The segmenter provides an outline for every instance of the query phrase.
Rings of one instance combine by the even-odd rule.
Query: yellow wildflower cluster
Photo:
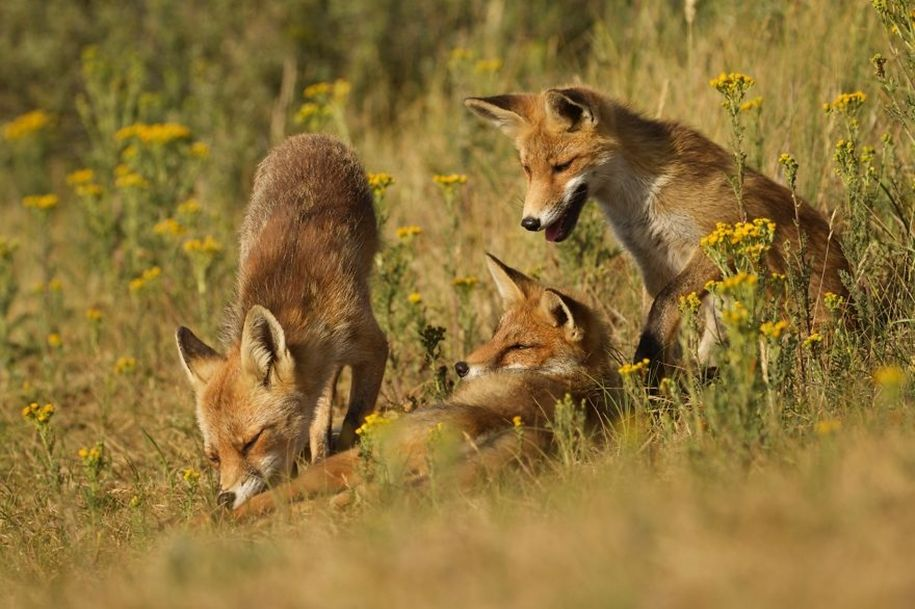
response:
[[[782,153],[778,158],[778,163],[784,168],[787,175],[796,175],[799,165],[796,159],[789,153]]]
[[[625,378],[627,378],[637,374],[641,374],[647,371],[650,360],[646,358],[636,363],[628,363],[624,364],[618,368],[619,374]]]
[[[784,320],[781,320],[776,322],[769,321],[763,322],[760,326],[760,332],[764,337],[776,340],[780,338],[788,327],[788,322]]]
[[[843,297],[832,292],[826,292],[824,295],[824,304],[827,309],[832,312],[835,312],[842,308],[846,300]]]
[[[738,100],[742,98],[746,91],[755,84],[755,80],[751,77],[738,72],[726,73],[722,72],[719,76],[709,81],[710,86],[714,88],[720,93],[730,100]]]
[[[408,303],[415,305],[421,304],[423,302],[423,298],[421,294],[417,292],[411,292],[407,297]]]
[[[139,188],[144,188],[148,187],[149,183],[143,176],[135,172],[129,171],[117,176],[115,180],[115,186],[120,189]]]
[[[394,184],[395,180],[390,174],[383,172],[376,173],[371,173],[367,175],[367,181],[372,191],[375,196],[383,195],[387,188]]]
[[[452,280],[452,285],[459,288],[466,289],[471,289],[475,287],[478,282],[478,277],[471,275],[466,276],[457,277]]]
[[[50,403],[40,406],[37,402],[33,402],[23,408],[21,412],[22,417],[27,421],[31,422],[38,426],[47,426],[55,413],[55,406]]]
[[[176,220],[172,218],[167,218],[154,225],[153,230],[154,234],[161,236],[166,236],[175,237],[183,235],[186,232],[186,228]]]
[[[815,431],[818,436],[828,436],[840,430],[842,426],[842,421],[835,419],[827,419],[816,422]]]
[[[899,366],[892,365],[879,368],[873,373],[873,377],[876,384],[882,388],[891,389],[896,389],[900,388],[905,384],[907,379],[905,371]]]
[[[342,79],[338,79],[333,82],[320,82],[310,85],[303,90],[303,97],[310,99],[320,99],[332,97],[337,100],[342,100],[347,97],[351,89],[350,83]]]
[[[46,340],[48,347],[54,349],[59,349],[62,345],[62,339],[59,333],[54,332],[47,334]]]
[[[420,235],[423,231],[421,227],[416,225],[409,225],[403,226],[397,228],[395,232],[397,238],[403,240],[407,240],[413,237]]]
[[[177,209],[177,213],[182,216],[190,217],[199,214],[201,210],[201,206],[196,198],[190,198],[178,205]]]
[[[205,143],[200,141],[196,141],[190,146],[189,150],[190,154],[194,157],[203,159],[208,157],[210,152],[209,146]]]
[[[97,471],[101,468],[104,463],[105,456],[104,453],[104,444],[101,442],[97,442],[92,448],[82,447],[78,450],[78,455],[85,467],[90,470]]]
[[[830,103],[828,102],[823,104],[824,111],[828,113],[836,112],[844,114],[854,114],[862,107],[868,96],[860,91],[849,93],[841,93]]]
[[[449,55],[449,62],[458,62],[471,60],[474,56],[474,52],[470,49],[463,47],[456,47],[452,49]]]
[[[707,282],[705,288],[709,291],[725,295],[733,295],[743,292],[745,288],[755,288],[759,280],[758,275],[741,271],[734,275],[727,277],[720,281],[711,281]]]
[[[749,258],[758,258],[769,249],[774,238],[776,228],[776,224],[767,218],[757,218],[750,222],[738,222],[733,225],[718,222],[714,231],[700,240],[700,246],[707,251],[712,250],[721,250],[725,253],[731,252],[743,255]]]
[[[433,181],[442,188],[453,188],[459,185],[464,185],[467,181],[467,176],[463,174],[438,174],[433,176]]]
[[[138,276],[129,281],[129,290],[132,292],[137,292],[143,290],[160,277],[161,273],[161,268],[156,265],[145,270]]]
[[[362,425],[358,428],[357,428],[355,433],[359,436],[371,435],[380,429],[388,425],[396,419],[396,415],[391,412],[389,417],[379,413],[373,413],[366,416]]]
[[[201,239],[191,239],[184,242],[183,247],[184,252],[189,255],[200,254],[210,256],[214,255],[222,251],[222,246],[212,235],[208,235]]]
[[[44,195],[31,195],[27,196],[22,199],[22,205],[27,208],[45,211],[55,208],[59,202],[59,197],[55,194],[46,194]]]
[[[96,307],[91,307],[86,309],[85,314],[86,319],[92,322],[99,322],[103,319],[103,314],[102,310]]]
[[[512,423],[514,428],[519,428],[523,426],[523,422],[522,417],[521,417],[517,415],[512,418]]]
[[[126,375],[136,371],[137,362],[135,358],[130,356],[121,356],[116,361],[113,367],[114,373],[120,375]]]
[[[479,74],[491,74],[497,72],[501,69],[503,64],[501,60],[497,58],[492,58],[488,59],[480,59],[475,62],[473,68],[474,73]]]
[[[14,141],[22,139],[47,127],[50,122],[50,115],[41,110],[35,110],[19,116],[3,125],[3,136],[6,141]]]
[[[67,185],[76,186],[93,182],[95,179],[95,174],[93,170],[87,168],[74,171],[70,173],[66,176]]]
[[[119,141],[124,141],[136,139],[146,144],[166,144],[178,140],[186,139],[190,137],[191,133],[189,128],[183,125],[176,123],[156,123],[152,124],[140,123],[136,123],[119,129],[115,134],[115,138]]]
[[[301,105],[294,118],[294,121],[298,124],[304,123],[310,119],[321,116],[329,116],[331,113],[329,107],[312,102],[307,102]]]
[[[735,301],[728,307],[722,309],[721,314],[722,319],[725,323],[737,327],[744,326],[750,321],[750,313],[746,306],[741,301]]]
[[[741,112],[748,112],[761,109],[763,102],[763,97],[755,97],[741,104],[739,108]]]
[[[806,347],[812,348],[814,345],[818,345],[822,343],[823,337],[820,333],[814,332],[804,339],[803,344]]]
[[[192,486],[196,484],[199,480],[201,476],[201,473],[193,467],[186,467],[181,470],[181,476],[185,483]]]
[[[701,301],[696,292],[690,292],[689,294],[681,295],[678,300],[680,309],[694,313],[698,310],[701,305]]]

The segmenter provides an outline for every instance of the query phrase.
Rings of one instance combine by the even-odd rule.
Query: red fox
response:
[[[351,398],[338,442],[342,449],[354,445],[355,431],[374,407],[387,359],[387,342],[372,313],[368,281],[378,239],[373,200],[365,174],[354,152],[337,140],[326,136],[302,135],[290,138],[272,150],[258,168],[251,199],[241,230],[237,295],[226,325],[227,354],[221,355],[182,326],[175,334],[181,359],[196,395],[196,411],[207,457],[220,474],[219,504],[235,508],[293,471],[296,458],[308,447],[313,461],[324,457],[329,451],[333,393],[340,368],[352,367]]]
[[[678,297],[694,292],[703,297],[707,281],[718,278],[719,270],[698,246],[701,238],[714,230],[717,222],[733,223],[742,219],[728,177],[734,174],[733,155],[697,132],[679,123],[647,119],[615,100],[583,86],[529,93],[467,98],[464,103],[473,112],[492,123],[514,140],[528,183],[521,224],[528,231],[544,230],[547,241],[560,242],[572,234],[586,200],[592,196],[601,206],[619,242],[634,256],[652,303],[634,359],[650,358],[654,368],[672,361],[679,322]],[[804,201],[796,213],[801,232],[805,235],[812,280],[809,287],[815,318],[824,316],[822,296],[827,292],[846,295],[841,275],[849,266],[827,220]],[[768,261],[773,271],[785,273],[785,245],[790,243],[792,252],[799,252],[794,203],[790,191],[756,171],[746,170],[743,185],[743,201],[749,218],[765,217],[777,223],[775,242]],[[704,346],[714,345],[715,323],[707,323]]]
[[[586,402],[586,412],[592,425],[613,416],[612,391],[621,384],[609,354],[611,347],[605,325],[592,309],[559,291],[545,287],[489,255],[488,265],[506,309],[492,338],[455,366],[462,380],[450,398],[398,418],[387,429],[385,454],[400,463],[406,473],[418,480],[428,474],[430,433],[443,429],[463,439],[458,465],[458,481],[470,482],[486,472],[494,472],[517,459],[533,459],[548,450],[551,436],[548,429],[557,401],[569,394],[576,403]],[[291,501],[322,493],[333,493],[365,483],[359,448],[333,455],[303,470],[295,480],[256,497],[232,513],[239,519],[273,510],[278,500]]]

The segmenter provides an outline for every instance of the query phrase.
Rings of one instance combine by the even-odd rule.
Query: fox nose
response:
[[[469,365],[463,361],[459,361],[455,363],[454,367],[459,377],[463,377],[467,375],[469,371]]]
[[[535,217],[528,216],[523,218],[521,222],[522,227],[529,231],[539,231],[541,224],[539,219]]]
[[[229,491],[225,491],[219,493],[217,497],[217,504],[221,507],[228,509],[232,508],[235,502],[236,496],[234,492]]]

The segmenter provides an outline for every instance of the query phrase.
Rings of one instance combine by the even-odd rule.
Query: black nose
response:
[[[536,231],[540,229],[541,224],[538,218],[528,216],[522,219],[521,224],[522,227],[529,231]]]
[[[234,505],[236,496],[234,492],[229,491],[225,492],[220,492],[217,497],[217,504],[221,507],[228,509],[231,509]]]
[[[454,367],[459,377],[463,377],[467,375],[469,371],[469,365],[463,361],[459,361],[455,363]]]

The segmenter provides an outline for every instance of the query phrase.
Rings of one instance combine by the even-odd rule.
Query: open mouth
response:
[[[545,236],[547,241],[557,243],[566,239],[571,233],[575,227],[588,196],[588,188],[586,184],[581,184],[573,193],[562,215],[545,228]]]

